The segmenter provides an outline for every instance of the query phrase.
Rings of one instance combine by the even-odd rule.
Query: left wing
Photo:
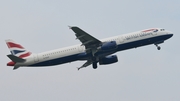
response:
[[[85,45],[86,49],[93,49],[98,47],[102,42],[94,37],[90,35],[81,29],[77,27],[70,27],[70,29],[71,29],[77,34],[75,34],[78,40],[79,39],[82,43],[82,45]]]
[[[71,29],[76,33],[75,36],[76,34],[76,39],[79,39],[81,41],[82,45],[84,45],[86,49],[86,53],[91,53],[94,58],[95,54],[98,50],[98,47],[103,43],[101,41],[92,36],[81,29],[77,27],[70,27],[70,29]],[[87,62],[82,65],[82,66],[78,68],[78,70],[82,68],[86,67],[92,64],[94,60],[95,62],[96,60],[95,61],[93,58],[89,60],[87,60]]]

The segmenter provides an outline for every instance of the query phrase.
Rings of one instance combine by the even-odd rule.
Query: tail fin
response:
[[[23,46],[17,43],[10,39],[6,40],[5,40],[7,45],[10,50],[11,54],[15,56],[20,58],[24,58],[30,56],[32,53],[24,48]]]

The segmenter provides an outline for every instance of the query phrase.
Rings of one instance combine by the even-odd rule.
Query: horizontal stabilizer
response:
[[[26,60],[21,58],[20,58],[11,54],[7,55],[12,61],[16,63],[19,62],[24,62]]]
[[[14,66],[13,70],[18,69],[20,67],[18,66]]]

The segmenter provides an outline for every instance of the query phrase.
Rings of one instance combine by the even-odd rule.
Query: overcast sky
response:
[[[0,46],[1,50],[0,55],[0,101],[179,101],[180,99],[180,50],[180,30],[180,0],[98,0],[17,0],[0,0]],[[116,53],[120,62],[105,66],[100,66],[95,70],[90,66],[79,71],[75,68],[80,66],[86,61],[80,61],[51,67],[33,68],[20,68],[16,70],[12,70],[12,67],[7,67],[5,64],[11,60],[5,56],[10,53],[4,41],[6,39],[12,39],[21,44],[33,53],[37,53],[67,46],[78,44],[81,42],[75,39],[75,35],[68,27],[68,25],[77,26],[81,28],[90,34],[99,39],[131,32],[153,27],[164,28],[173,32],[174,36],[160,45],[162,50],[158,51],[154,45],[151,45],[129,50],[123,51]]]

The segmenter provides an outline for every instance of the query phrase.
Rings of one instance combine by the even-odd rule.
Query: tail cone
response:
[[[12,62],[8,62],[7,65],[8,66],[14,66],[15,64],[15,62],[11,61]]]

